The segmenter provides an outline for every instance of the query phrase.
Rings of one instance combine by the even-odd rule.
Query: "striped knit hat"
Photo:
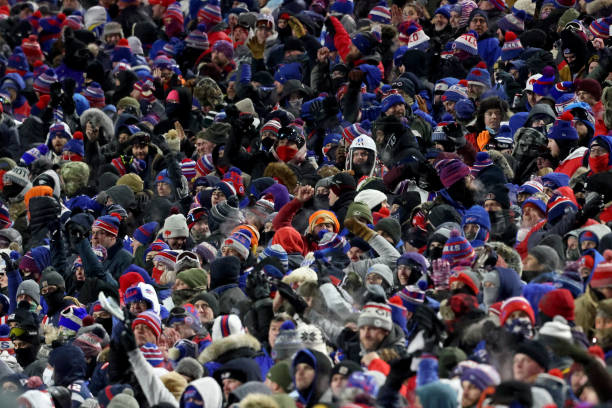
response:
[[[417,23],[410,21],[405,21],[398,26],[399,34],[399,39],[400,43],[406,44],[409,49],[416,49],[420,50],[425,51],[429,48],[429,37],[425,33],[422,27]]]
[[[370,132],[364,129],[361,124],[355,123],[343,129],[342,134],[343,137],[348,144],[352,143],[354,139],[363,134],[370,136]]]
[[[206,31],[206,24],[199,24],[196,29],[191,31],[185,39],[186,46],[192,48],[204,51],[208,49],[210,46],[208,38]]]
[[[105,97],[104,92],[99,83],[94,81],[90,83],[82,93],[89,102],[91,107],[96,108],[101,108],[105,107]]]
[[[221,22],[222,20],[221,9],[218,0],[208,0],[200,10],[198,11],[197,16],[199,20],[206,24],[206,27],[211,27]]]
[[[368,19],[374,22],[377,22],[383,24],[391,24],[391,13],[390,9],[386,6],[386,2],[378,5],[372,8],[368,15]]]
[[[534,194],[539,192],[543,192],[543,185],[539,182],[535,180],[531,180],[524,183],[524,184],[520,186],[517,192],[518,194],[523,193]]]
[[[60,316],[58,323],[58,327],[61,328],[70,335],[76,335],[76,333],[83,325],[83,320],[87,314],[87,309],[71,305],[61,311]]]
[[[508,318],[516,311],[521,311],[525,312],[528,316],[532,324],[535,324],[535,317],[533,309],[531,305],[527,299],[521,296],[517,296],[506,299],[502,304],[501,309],[500,323],[502,327],[505,324]]]
[[[21,47],[25,55],[30,58],[34,58],[42,60],[43,54],[38,41],[36,35],[31,35],[28,37],[23,39]]]
[[[474,31],[471,30],[461,35],[454,41],[452,46],[453,50],[461,50],[471,55],[478,55],[478,42],[477,44],[478,34]]]
[[[212,156],[210,153],[199,158],[196,163],[196,167],[195,167],[197,174],[198,172],[200,176],[205,176],[211,173],[214,169],[213,161]]]
[[[121,218],[120,214],[116,213],[112,213],[109,215],[101,216],[95,220],[92,226],[92,230],[96,229],[103,230],[110,234],[114,236],[118,236],[118,231]]]
[[[167,7],[167,8],[163,15],[163,21],[166,26],[174,22],[182,26],[184,23],[184,17],[181,8],[180,3],[176,2]]]
[[[118,62],[122,60],[131,61],[132,57],[132,52],[127,39],[121,38],[117,43],[113,49],[111,53],[111,62]]]
[[[502,47],[501,56],[502,61],[507,61],[517,59],[523,51],[523,47],[520,40],[513,31],[507,31],[505,35],[505,41]]]
[[[237,251],[244,261],[247,259],[251,248],[251,243],[253,236],[250,230],[246,228],[238,228],[233,231],[233,233],[224,241],[223,246],[232,248]]]
[[[176,251],[169,249],[163,249],[156,254],[154,258],[154,262],[159,262],[163,264],[169,268],[174,269],[178,253]]]
[[[414,285],[410,285],[405,287],[399,292],[399,296],[402,301],[403,306],[409,311],[414,313],[417,307],[423,304],[425,299],[425,292],[418,286]]]
[[[186,158],[181,161],[181,170],[184,177],[189,181],[190,181],[196,177],[196,163],[195,161],[188,158]]]
[[[289,270],[288,269],[288,256],[286,250],[279,244],[274,244],[267,247],[260,253],[258,257],[258,261],[260,262],[266,258],[270,257],[275,258],[279,260],[283,266],[285,271]]]
[[[488,152],[478,152],[476,156],[475,162],[471,168],[471,174],[476,177],[484,168],[494,165],[490,157]]]
[[[525,30],[525,25],[526,13],[522,10],[520,10],[515,13],[514,12],[506,15],[499,20],[498,21],[498,27],[504,31],[512,31],[516,33],[521,33]]]
[[[70,129],[66,123],[59,121],[49,127],[48,140],[50,141],[57,137],[67,139],[71,139],[72,137]]]
[[[552,98],[554,98],[556,103],[562,102],[566,102],[568,106],[574,99],[575,85],[573,81],[561,81],[563,82],[558,82],[550,89],[549,93]],[[572,100],[568,102],[563,100],[565,95],[571,95]]]
[[[464,81],[466,86],[460,81],[458,84],[452,85],[443,93],[442,97],[442,101],[446,101],[457,102],[463,99],[468,99],[467,90],[467,82]]]
[[[74,30],[79,30],[83,29],[84,25],[83,24],[83,16],[78,13],[80,12],[75,12],[69,16],[68,15],[62,24],[62,26],[65,26],[70,27]]]
[[[595,269],[592,275],[590,282],[591,287],[596,288],[603,288],[612,286],[612,250],[608,249],[603,252],[604,261],[600,262]]]
[[[469,72],[466,78],[468,84],[484,86],[487,89],[491,87],[490,74],[487,69],[485,63],[481,61],[473,68]]]
[[[164,367],[164,359],[163,354],[159,348],[154,344],[150,343],[146,343],[139,347],[145,359],[151,366],[156,367]],[[159,337],[159,335],[156,336]]]
[[[156,222],[150,222],[139,227],[134,231],[133,236],[135,240],[146,246],[155,238],[154,234],[160,225]]]
[[[132,330],[139,324],[143,324],[150,328],[158,339],[161,334],[162,330],[162,325],[161,321],[159,317],[156,313],[151,310],[146,310],[146,311],[139,313],[136,318],[132,322]]]
[[[281,127],[282,127],[280,122],[274,119],[269,121],[264,124],[260,131],[260,135],[263,135],[265,131],[266,132],[271,132],[276,135],[278,135],[278,133]]]
[[[471,266],[476,256],[472,247],[465,237],[461,236],[460,232],[455,229],[451,233],[449,238],[445,244],[443,250],[442,258],[449,261],[451,268],[458,266]]]
[[[33,89],[39,93],[45,95],[50,94],[50,86],[54,83],[58,81],[58,79],[53,69],[48,69],[40,75],[35,78],[33,85]]]
[[[547,221],[552,222],[556,220],[568,212],[572,210],[576,211],[577,209],[576,205],[568,198],[558,194],[554,194],[549,200],[547,204]]]
[[[212,328],[212,341],[219,340],[234,334],[240,334],[245,332],[245,330],[240,319],[237,315],[233,314],[229,314],[216,317],[213,323]]]
[[[589,29],[592,34],[597,37],[604,39],[608,39],[610,36],[610,27],[612,23],[612,17],[606,17],[604,18],[600,18],[595,20],[589,25]]]

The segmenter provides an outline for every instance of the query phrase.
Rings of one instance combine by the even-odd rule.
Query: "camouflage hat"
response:
[[[83,162],[76,162],[70,161],[63,164],[60,173],[64,181],[65,191],[69,197],[73,196],[78,190],[86,186],[89,179],[90,171],[89,166]]]
[[[139,193],[143,191],[144,187],[143,180],[137,174],[133,173],[129,173],[124,175],[117,180],[116,185],[123,185],[127,186],[135,193]]]
[[[215,107],[223,103],[223,94],[221,90],[217,84],[212,78],[208,77],[204,77],[197,83],[194,89],[194,95],[202,107],[206,106]]]
[[[116,107],[119,111],[121,109],[126,110],[127,107],[128,113],[131,113],[139,117],[141,116],[141,111],[140,104],[135,98],[127,96],[122,98],[118,102]]]

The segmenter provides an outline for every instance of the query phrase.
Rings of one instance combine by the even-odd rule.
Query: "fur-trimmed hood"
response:
[[[249,394],[240,402],[239,407],[242,408],[279,408],[279,406],[274,399],[270,396],[262,394]]]
[[[297,176],[286,163],[280,162],[272,162],[268,164],[264,171],[263,177],[271,177],[279,180],[279,182],[287,187],[288,191],[292,192],[295,188],[297,184]]]
[[[94,126],[103,129],[104,139],[108,142],[114,140],[115,136],[114,127],[112,120],[101,110],[97,108],[90,108],[83,112],[80,118],[80,123],[84,133],[86,128],[86,123],[89,122]]]
[[[514,180],[514,172],[508,162],[506,158],[502,153],[495,150],[489,150],[488,152],[490,157],[494,164],[501,168],[504,174],[508,180]]]
[[[522,274],[522,269],[523,267],[521,258],[517,251],[505,244],[501,242],[490,242],[486,244],[491,246],[495,251],[506,263],[508,267],[515,270],[520,277]]]
[[[251,349],[255,352],[261,351],[261,344],[256,338],[249,334],[244,334],[234,334],[215,341],[209,346],[199,355],[198,360],[203,364],[218,360],[223,355],[231,351],[234,351],[243,348],[247,348]]]

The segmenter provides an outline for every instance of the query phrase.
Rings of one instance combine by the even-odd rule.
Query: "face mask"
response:
[[[165,271],[156,267],[155,266],[152,270],[152,278],[157,282],[158,282]]]
[[[520,335],[524,337],[529,339],[533,338],[534,334],[534,330],[531,321],[528,317],[523,317],[510,320],[505,322],[505,327],[509,332]]]
[[[179,105],[178,103],[167,103],[166,106],[166,113],[168,117],[174,116],[174,114],[178,111]]]
[[[31,363],[36,360],[37,350],[32,346],[23,348],[15,349],[15,355],[18,362],[23,368],[27,367]]]
[[[110,318],[99,318],[95,319],[96,323],[102,325],[106,332],[110,335],[112,331],[113,326],[112,317],[108,317]]]
[[[609,153],[595,157],[589,157],[588,162],[589,162],[589,166],[593,173],[598,173],[606,171],[608,169],[609,157]]]
[[[522,279],[526,282],[528,283],[534,279],[542,273],[541,271],[525,270],[523,270],[522,275]]]
[[[429,250],[430,257],[432,260],[441,258],[443,250],[443,248],[441,247],[436,247]]]
[[[275,141],[271,138],[267,137],[268,138],[263,138],[261,141],[261,150],[264,151],[270,151]]]
[[[44,384],[48,386],[53,386],[54,384],[53,378],[54,370],[53,368],[47,367],[43,370],[43,374],[42,379]]]
[[[5,196],[9,198],[13,198],[17,196],[23,189],[23,187],[17,184],[13,184],[9,185],[5,185],[2,191]]]
[[[325,210],[329,208],[329,200],[328,195],[324,194],[319,194],[315,195],[313,200],[314,206],[317,210]]]
[[[64,296],[64,292],[61,290],[56,290],[55,292],[43,296],[49,308],[53,309],[57,309],[62,304]]]
[[[181,289],[179,290],[174,290],[171,297],[175,305],[182,305],[198,293],[202,291],[198,289]]]
[[[298,151],[298,149],[291,147],[284,145],[286,146],[278,146],[276,149],[276,153],[280,160],[284,162],[288,162],[292,159],[294,158]]]

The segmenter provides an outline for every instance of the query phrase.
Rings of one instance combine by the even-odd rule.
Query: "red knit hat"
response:
[[[464,267],[456,267],[452,269],[452,270],[449,282],[451,284],[456,281],[462,282],[472,290],[474,294],[478,295],[479,291],[479,286],[480,282],[477,281],[477,275],[474,274],[470,268]]]
[[[547,316],[552,318],[557,315],[564,317],[568,321],[572,321],[575,319],[574,308],[574,299],[571,293],[568,289],[556,289],[545,294],[540,301],[538,306],[539,310]]]
[[[592,269],[594,265],[594,259],[592,255],[584,255],[579,259],[579,263],[580,267],[584,267],[590,269]]]
[[[603,253],[605,260],[598,264],[593,274],[591,279],[590,284],[592,288],[603,288],[612,286],[612,250],[608,249]]]
[[[528,316],[532,324],[535,324],[535,317],[534,312],[529,302],[524,297],[520,296],[515,296],[517,297],[512,297],[504,301],[501,308],[501,315],[500,322],[501,326],[503,326],[512,313],[516,311],[524,311]]]

